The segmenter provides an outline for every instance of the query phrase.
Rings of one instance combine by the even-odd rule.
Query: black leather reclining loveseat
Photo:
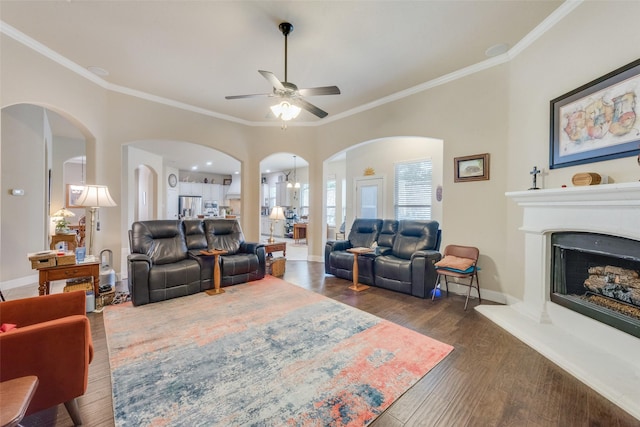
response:
[[[141,305],[196,293],[213,288],[213,257],[201,255],[200,251],[213,248],[228,250],[227,254],[220,256],[221,287],[264,278],[266,269],[264,244],[245,242],[239,223],[234,219],[205,219],[203,220],[157,220],[134,222],[129,233],[131,253],[128,257],[128,272],[129,290],[133,306]]]
[[[347,240],[327,241],[325,248],[325,273],[349,280],[353,280],[353,255],[346,250],[356,247],[369,247],[376,246],[375,252],[358,256],[358,278],[359,282],[404,293],[423,298],[427,297],[437,278],[434,263],[441,259],[440,248],[441,233],[438,221],[412,220],[355,219]]]

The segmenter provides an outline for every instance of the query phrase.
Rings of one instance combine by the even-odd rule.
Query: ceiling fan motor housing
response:
[[[294,28],[292,24],[287,22],[283,22],[279,24],[279,28],[282,33],[285,37],[292,32]]]

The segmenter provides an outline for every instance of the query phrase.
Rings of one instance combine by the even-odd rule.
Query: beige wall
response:
[[[33,103],[48,106],[79,123],[88,141],[88,181],[108,185],[119,206],[100,213],[104,230],[120,230],[100,233],[100,247],[126,248],[128,187],[122,145],[138,140],[169,139],[210,146],[234,157],[242,163],[242,212],[256,212],[255,216],[243,215],[243,229],[249,240],[259,238],[259,165],[261,160],[275,152],[290,152],[308,161],[312,211],[310,217],[310,256],[321,260],[323,247],[323,195],[324,161],[335,154],[360,143],[387,137],[405,136],[435,138],[443,141],[443,200],[442,204],[443,244],[456,243],[478,246],[481,250],[482,286],[495,299],[504,294],[514,298],[522,298],[523,267],[523,239],[519,227],[522,212],[504,198],[504,191],[526,189],[530,184],[529,170],[534,165],[548,169],[548,101],[639,57],[640,36],[633,18],[640,15],[640,2],[585,2],[538,40],[509,62],[380,107],[340,120],[310,127],[249,127],[107,91],[40,56],[2,35],[1,60],[2,107],[18,103]],[[575,172],[587,170],[609,175],[617,182],[637,180],[640,173],[632,158],[617,160],[546,172],[541,181],[548,188],[568,183]],[[481,153],[491,154],[491,180],[465,183],[453,183],[453,157]],[[615,36],[601,27],[603,16],[615,16]],[[4,198],[8,188],[4,167],[0,182]],[[1,149],[4,165],[8,142],[3,138]],[[2,239],[2,267],[4,271],[4,235]],[[1,221],[10,218],[3,207]],[[24,246],[19,249],[23,254],[29,250]],[[29,248],[38,244],[30,241]]]
[[[30,105],[17,105],[2,110],[2,124],[1,141],[19,141],[19,143],[2,150],[1,163],[1,177],[2,192],[0,206],[0,281],[14,279],[31,274],[27,253],[40,251],[47,244],[48,226],[45,222],[46,200],[47,164],[46,160],[45,119],[44,109]],[[14,196],[9,193],[16,188],[24,191],[24,196]],[[28,249],[25,242],[32,242],[33,250]]]
[[[508,121],[509,129],[505,168],[508,175],[506,191],[525,190],[531,186],[531,177],[528,172],[535,165],[545,170],[538,182],[544,188],[558,188],[564,185],[571,186],[571,177],[577,172],[594,172],[609,176],[615,182],[637,181],[640,177],[640,169],[633,157],[549,170],[549,112],[551,100],[606,74],[640,57],[640,35],[636,18],[640,15],[640,1],[628,2],[585,2],[532,45],[510,62],[509,80],[510,84]],[[506,206],[505,245],[506,249],[505,274],[501,279],[504,289],[518,299],[522,298],[524,234],[517,229],[521,226],[522,210],[509,201]],[[603,25],[603,17],[614,16],[616,21]]]

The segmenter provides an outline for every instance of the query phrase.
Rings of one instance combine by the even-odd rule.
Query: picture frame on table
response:
[[[464,182],[486,180],[490,180],[490,156],[488,152],[483,154],[478,154],[454,158],[454,182]]]
[[[640,58],[603,76],[550,101],[550,169],[565,167],[637,155],[640,148],[640,122],[638,118],[638,104],[640,100]]]
[[[67,184],[66,199],[66,208],[73,208],[76,204],[76,202],[84,189],[84,186],[80,185]]]
[[[228,179],[226,178],[224,179],[223,180],[223,185],[231,185],[232,181],[232,179]]]

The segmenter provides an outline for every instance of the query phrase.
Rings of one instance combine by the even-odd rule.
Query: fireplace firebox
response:
[[[551,280],[551,301],[640,338],[640,241],[614,236],[582,232],[558,232],[551,236],[552,251]]]

